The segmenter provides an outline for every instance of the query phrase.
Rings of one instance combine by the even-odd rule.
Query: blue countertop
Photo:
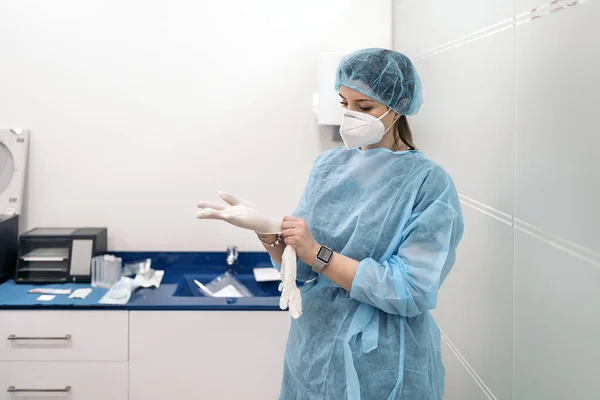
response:
[[[100,304],[98,300],[106,293],[107,289],[93,288],[92,293],[84,299],[71,299],[66,295],[56,295],[52,301],[38,301],[39,294],[27,293],[33,288],[69,288],[74,290],[80,288],[90,288],[90,284],[79,283],[49,284],[18,284],[11,280],[0,284],[0,309],[96,309],[100,310],[113,309],[140,310],[267,310],[280,311],[279,302],[278,282],[256,283],[253,277],[253,267],[272,267],[267,252],[239,252],[238,264],[234,268],[234,274],[244,282],[254,293],[259,293],[254,297],[231,298],[202,297],[197,288],[189,282],[196,278],[203,283],[206,283],[229,269],[225,262],[227,254],[215,252],[110,252],[112,254],[122,258],[124,263],[150,258],[154,270],[164,270],[165,274],[159,288],[141,288],[135,291],[128,303],[124,306]]]

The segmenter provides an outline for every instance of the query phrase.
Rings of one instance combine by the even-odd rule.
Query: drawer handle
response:
[[[59,337],[23,337],[17,336],[13,334],[10,334],[7,338],[7,340],[11,341],[15,341],[38,340],[57,340],[66,341],[71,339],[71,334],[66,334],[65,336]]]
[[[6,389],[8,393],[35,393],[37,392],[42,393],[47,393],[51,392],[56,393],[67,393],[71,391],[71,386],[66,386],[62,389],[33,389],[25,388],[21,389],[19,388],[15,388],[15,386],[10,386]]]

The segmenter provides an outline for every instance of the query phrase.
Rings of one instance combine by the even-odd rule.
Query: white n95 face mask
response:
[[[391,124],[387,130],[381,121],[392,109],[388,109],[382,116],[378,118],[365,113],[349,110],[345,110],[340,128],[340,134],[347,150],[364,146],[375,144],[381,141],[385,133],[395,124]]]

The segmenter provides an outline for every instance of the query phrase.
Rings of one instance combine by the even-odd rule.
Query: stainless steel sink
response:
[[[194,281],[197,280],[203,284],[207,284],[221,274],[213,273],[196,273],[194,274],[185,274],[177,281],[177,287],[173,296],[194,297],[205,297]],[[253,274],[236,274],[235,277],[256,297],[279,297],[280,293],[278,289],[280,281],[268,282],[256,282]]]

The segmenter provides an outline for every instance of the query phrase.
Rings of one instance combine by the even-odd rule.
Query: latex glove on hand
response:
[[[224,192],[219,192],[219,196],[229,205],[220,205],[202,201],[198,202],[197,206],[201,209],[196,214],[196,218],[203,219],[223,220],[235,226],[245,229],[252,230],[260,234],[281,234],[282,230],[282,221],[280,220],[268,217],[259,212],[251,203]],[[280,299],[280,308],[283,310],[289,307],[289,312],[294,319],[299,318],[302,314],[302,301],[300,291],[296,285],[297,269],[297,259],[295,249],[291,246],[287,246],[284,250],[282,257],[282,261],[280,270],[281,282],[279,289],[282,293]]]
[[[299,318],[302,314],[302,301],[300,289],[296,286],[297,268],[297,259],[295,249],[291,246],[287,246],[283,251],[280,275],[282,281],[279,286],[279,291],[281,291],[280,303],[280,307],[283,311],[288,307],[290,315],[295,319]]]
[[[196,218],[201,219],[206,219],[223,220],[235,226],[245,229],[252,230],[260,234],[277,234],[281,233],[281,220],[266,216],[258,211],[251,203],[224,192],[219,192],[219,195],[228,205],[221,205],[203,201],[198,202],[197,206],[201,209],[196,214]]]

